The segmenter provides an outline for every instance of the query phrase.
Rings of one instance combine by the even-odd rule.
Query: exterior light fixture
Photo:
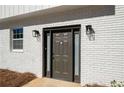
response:
[[[88,37],[90,41],[94,41],[95,39],[95,32],[92,27],[92,25],[86,25],[86,34]]]
[[[32,32],[32,36],[35,37],[39,37],[40,36],[40,32],[37,30],[33,30]]]

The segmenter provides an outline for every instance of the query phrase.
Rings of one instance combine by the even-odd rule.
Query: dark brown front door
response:
[[[73,78],[72,67],[73,69],[72,65],[73,67],[72,62],[72,34],[70,29],[65,29],[67,30],[59,30],[52,33],[53,38],[52,49],[52,70],[53,68],[52,73],[52,77],[58,79],[66,80],[68,81],[72,81]]]

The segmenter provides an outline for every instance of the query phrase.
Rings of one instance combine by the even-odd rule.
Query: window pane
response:
[[[16,39],[16,35],[13,35],[13,38]]]
[[[13,38],[15,39],[19,38],[23,38],[23,29],[21,28],[17,29],[14,29],[13,32]]]
[[[13,40],[13,49],[23,49],[23,40]]]
[[[23,29],[21,28],[17,28],[19,29],[16,29],[18,34],[23,32]]]
[[[20,33],[19,38],[23,38],[23,34],[21,34]]]
[[[16,38],[19,38],[19,34],[18,33]]]
[[[16,30],[14,28],[13,32],[13,35],[16,34]]]
[[[75,41],[74,45],[75,49],[75,75],[79,75],[79,34],[77,33],[75,33],[75,40],[73,41]]]

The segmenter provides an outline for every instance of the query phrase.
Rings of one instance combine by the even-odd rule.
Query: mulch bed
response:
[[[0,69],[0,87],[18,87],[22,86],[32,80],[36,78],[37,77],[33,74],[28,72],[22,73],[17,72],[8,70],[9,69]]]

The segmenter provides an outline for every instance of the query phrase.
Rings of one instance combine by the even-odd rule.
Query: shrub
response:
[[[111,83],[111,87],[124,87],[124,81],[118,81],[114,80],[109,83]]]

